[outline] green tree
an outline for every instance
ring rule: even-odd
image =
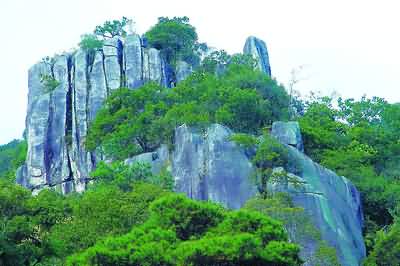
[[[82,36],[81,35],[81,40],[79,44],[80,48],[87,52],[88,53],[97,51],[103,48],[104,41],[100,39],[99,38],[97,35],[91,34],[86,34]]]
[[[135,228],[129,233],[123,236],[110,238],[97,244],[83,252],[70,256],[67,265],[204,265],[300,265],[301,261],[298,256],[298,246],[287,242],[287,237],[283,229],[278,222],[254,212],[244,211],[229,212],[223,209],[218,205],[190,200],[181,195],[171,195],[154,202],[150,208],[151,214],[147,223]]]
[[[257,169],[256,174],[256,182],[258,191],[262,198],[266,199],[269,195],[268,189],[268,185],[275,183],[289,183],[293,181],[288,179],[290,178],[285,171],[281,172],[275,171],[274,173],[274,167],[286,167],[288,160],[288,150],[274,138],[266,134],[260,143],[257,148],[257,152],[252,160],[255,165]]]
[[[172,190],[174,181],[172,176],[166,171],[162,170],[159,174],[155,175],[151,172],[151,167],[149,164],[137,162],[131,165],[127,165],[121,162],[114,162],[110,164],[100,162],[97,166],[95,171],[91,172],[91,176],[96,183],[104,184],[112,184],[117,186],[123,191],[130,191],[134,188],[133,186],[138,182],[144,182],[156,185],[167,190]]]
[[[15,185],[8,181],[0,180],[0,226],[1,230],[0,237],[0,265],[29,265],[37,261],[41,254],[40,241],[36,235],[36,224],[30,219],[29,215],[30,211],[27,203],[31,196],[29,191],[26,189]]]
[[[400,265],[400,225],[397,221],[397,223],[393,224],[389,229],[380,231],[377,233],[376,242],[372,252],[365,261],[364,265],[371,266],[383,266]]]
[[[147,38],[149,45],[161,51],[166,60],[174,66],[178,60],[183,60],[189,63],[195,63],[198,61],[198,57],[195,52],[199,44],[197,43],[198,37],[195,29],[189,22],[189,17],[176,17],[172,18],[164,17],[160,17],[157,24],[152,27],[149,31],[145,33],[145,37]]]
[[[10,180],[15,180],[15,175],[17,168],[24,164],[26,156],[27,150],[27,144],[25,140],[14,140],[4,145],[0,145],[0,177],[4,177]]]
[[[131,22],[133,21],[125,17],[121,17],[123,18],[120,20],[105,21],[103,25],[96,26],[95,31],[94,29],[94,34],[103,38],[112,38],[116,36],[125,36],[127,33],[125,29]]]
[[[58,223],[52,227],[47,237],[47,241],[52,251],[53,256],[63,259],[72,253],[85,249],[93,245],[98,241],[108,236],[124,234],[130,231],[133,226],[138,225],[147,220],[148,216],[148,207],[150,203],[165,193],[165,191],[156,186],[144,183],[135,183],[132,190],[127,192],[122,191],[116,186],[109,184],[98,184],[81,195],[77,195],[68,198],[68,205],[73,209],[71,214],[63,223]]]

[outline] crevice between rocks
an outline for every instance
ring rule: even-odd
[[[117,45],[117,54],[118,62],[120,69],[120,87],[126,87],[127,80],[126,75],[126,73],[124,65],[124,47],[122,41],[119,39],[118,38]]]
[[[102,61],[102,65],[103,73],[106,89],[106,92],[107,98],[110,94],[110,87],[108,81],[106,70],[105,59],[106,57],[103,50],[101,50]]]
[[[86,64],[85,68],[86,86],[86,96],[85,103],[86,121],[86,127],[88,131],[90,124],[91,119],[90,114],[90,101],[92,84],[91,83],[91,72],[92,72],[96,54],[96,51],[91,51],[86,54]],[[94,167],[95,165],[95,156],[94,152],[90,152],[91,162]]]
[[[73,129],[72,131],[73,125],[73,90],[72,77],[73,59],[70,54],[67,58],[67,83],[66,106],[65,130],[66,153],[67,158],[68,176],[67,180],[73,180],[73,174],[70,155],[70,151],[72,147],[73,137]]]
[[[51,132],[53,117],[53,102],[52,98],[53,94],[54,93],[50,92],[49,99],[49,113],[47,122],[46,135],[43,149],[44,151],[44,155],[45,179],[46,183],[50,183],[51,179],[50,173],[53,156],[53,152],[52,150],[50,140],[51,142],[52,136]]]

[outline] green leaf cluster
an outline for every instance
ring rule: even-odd
[[[60,82],[55,78],[51,75],[47,74],[42,74],[40,78],[40,82],[41,82],[44,88],[44,92],[46,93],[50,93],[54,91],[60,84]]]

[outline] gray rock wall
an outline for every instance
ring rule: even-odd
[[[66,54],[54,57],[55,64],[41,62],[33,66],[29,71],[29,80],[28,111],[26,121],[28,148],[26,164],[18,171],[17,182],[33,190],[39,190],[44,187],[55,187],[65,193],[72,191],[83,191],[89,174],[101,156],[85,151],[85,139],[91,122],[111,91],[123,86],[135,88],[151,80],[165,86],[169,86],[165,71],[166,66],[158,51],[152,48],[148,49],[141,46],[141,38],[137,35],[129,35],[124,39],[114,38],[106,41],[102,51],[90,56],[85,51],[79,50],[72,54]],[[60,83],[54,90],[49,91],[41,80],[43,75],[52,76]]]
[[[336,175],[334,172],[329,170],[314,162],[303,153],[303,144],[299,126],[297,122],[275,122],[272,127],[271,134],[288,147],[289,151],[289,170],[305,183],[304,187],[296,189],[288,185],[284,189],[291,194],[295,204],[304,208],[311,218],[314,225],[318,228],[321,233],[321,237],[329,244],[337,250],[341,265],[347,266],[360,265],[361,261],[366,255],[365,247],[362,236],[363,216],[360,194],[352,183],[344,177]]]
[[[255,188],[249,177],[250,177],[253,171],[253,167],[246,155],[237,145],[229,140],[229,136],[233,133],[227,128],[216,123],[205,130],[201,131],[188,127],[184,125],[177,128],[175,135],[175,146],[174,151],[171,157],[172,165],[172,173],[175,178],[176,190],[184,193],[193,199],[210,200],[220,203],[227,207],[236,209],[241,207],[255,192]]]

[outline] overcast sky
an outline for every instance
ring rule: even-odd
[[[155,24],[159,16],[188,16],[197,30],[200,40],[232,53],[241,51],[247,36],[254,35],[266,41],[269,52],[273,75],[280,82],[287,83],[292,69],[301,65],[305,66],[300,76],[306,78],[296,87],[304,95],[311,90],[329,94],[336,90],[341,96],[358,98],[363,95],[384,97],[391,102],[400,102],[399,84],[400,74],[400,7],[395,0],[364,1],[352,0],[277,0],[273,1],[265,0],[158,0],[16,0],[0,0],[0,30],[1,34],[0,49],[0,144],[22,136],[27,102],[27,69],[43,57],[75,47],[83,33],[91,32],[95,26],[107,20],[119,18],[125,16],[135,19],[138,33],[144,33],[151,25]]]

